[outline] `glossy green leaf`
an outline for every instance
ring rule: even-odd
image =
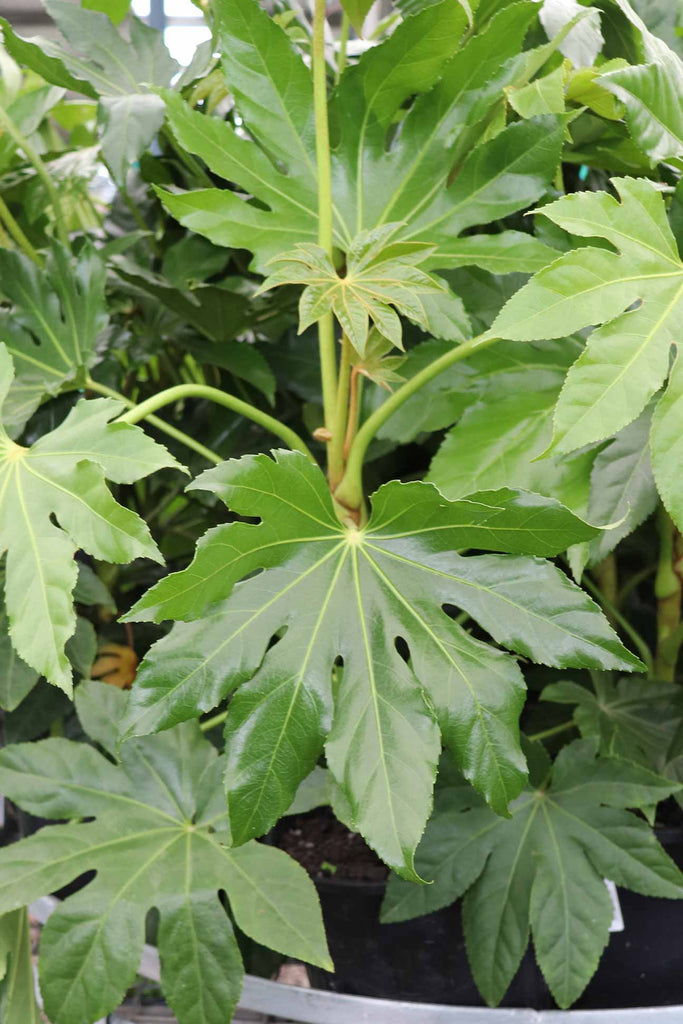
[[[599,673],[594,676],[594,690],[569,682],[552,683],[543,690],[540,699],[562,704],[575,705],[574,720],[583,738],[596,738],[601,754],[635,762],[663,775],[669,749],[683,712],[680,690],[673,684],[658,683],[638,677],[622,678],[614,681],[608,675]]]
[[[416,887],[398,879],[390,880],[383,913],[384,921],[401,920],[447,905],[466,891],[463,913],[468,956],[478,989],[490,1006],[499,1003],[513,978],[532,935],[537,960],[557,1003],[565,1008],[577,999],[594,973],[607,940],[613,909],[603,878],[646,895],[683,899],[683,875],[657,842],[646,821],[623,808],[655,802],[675,791],[676,785],[639,766],[611,759],[595,759],[595,743],[581,740],[563,749],[555,762],[551,780],[528,788],[513,805],[511,819],[498,818],[473,795],[454,788],[439,804],[418,851],[417,865],[435,884],[416,893]]]
[[[92,246],[86,245],[77,258],[73,258],[55,241],[45,269],[39,268],[23,254],[5,249],[0,250],[0,291],[12,305],[9,310],[0,311],[0,328],[3,340],[14,361],[16,376],[3,406],[3,423],[12,437],[18,433],[46,395],[55,395],[67,382],[72,383],[98,360],[96,346],[108,324],[105,302],[106,268]]]
[[[56,889],[87,871],[97,871],[96,879],[59,906],[42,933],[39,968],[46,1010],[54,1024],[88,1024],[115,1009],[134,980],[142,951],[146,913],[154,905],[160,912],[159,946],[162,988],[180,1024],[222,1024],[235,1008],[244,973],[231,922],[218,900],[218,890],[226,891],[237,926],[252,938],[286,954],[331,968],[314,888],[301,867],[273,847],[253,844],[231,851],[222,841],[227,815],[219,785],[221,760],[193,722],[160,736],[135,741],[125,746],[120,765],[115,765],[90,746],[60,739],[6,747],[0,755],[0,786],[19,806],[42,816],[65,819],[93,818],[87,823],[50,826],[0,852],[0,906],[4,912]]]
[[[571,251],[540,272],[506,304],[492,329],[505,337],[528,340],[562,336],[593,324],[603,324],[590,338],[584,352],[570,370],[555,412],[554,449],[566,453],[612,435],[635,419],[662,384],[668,371],[670,346],[678,340],[677,327],[683,308],[683,265],[667,221],[662,198],[647,180],[613,179],[621,199],[620,203],[606,192],[583,192],[565,197],[538,211],[575,236],[605,238],[617,252],[587,246]]]
[[[4,1024],[41,1024],[42,1019],[36,998],[29,917],[26,909],[22,908],[0,916],[0,1018]]]
[[[539,497],[508,491],[491,492],[450,504],[431,485],[388,483],[376,493],[367,529],[345,529],[336,519],[322,473],[299,454],[279,453],[275,463],[264,455],[231,462],[203,475],[195,485],[215,491],[234,512],[261,517],[261,525],[233,524],[208,532],[188,570],[171,576],[150,591],[131,613],[131,618],[193,618],[201,621],[176,627],[146,658],[133,689],[127,731],[134,734],[164,728],[218,704],[229,691],[244,682],[233,698],[227,723],[228,797],[233,835],[237,842],[264,832],[291,803],[300,780],[314,767],[326,741],[327,764],[349,800],[356,825],[386,861],[411,876],[413,851],[424,825],[440,742],[432,704],[444,738],[468,777],[502,811],[523,783],[524,769],[516,738],[517,718],[523,694],[521,677],[513,659],[465,633],[442,609],[447,604],[465,609],[500,643],[537,660],[553,664],[634,665],[592,603],[550,564],[524,557],[487,555],[464,558],[453,553],[461,547],[550,554],[595,532],[560,505]],[[330,672],[339,654],[345,663],[334,701]],[[412,655],[408,665],[395,647],[394,638],[402,636]],[[237,582],[259,567],[269,570],[234,587]],[[269,651],[267,638],[287,632]]]
[[[12,641],[19,656],[37,672],[68,693],[71,689],[71,670],[64,648],[77,623],[71,599],[78,571],[73,556],[78,548],[106,561],[126,562],[139,556],[162,559],[143,520],[114,500],[105,483],[105,476],[116,482],[130,483],[164,466],[179,466],[166,450],[132,426],[108,422],[123,409],[122,403],[102,399],[77,404],[59,428],[44,435],[28,449],[11,441],[3,429],[0,433],[0,545],[6,552],[5,600]],[[5,347],[0,345],[0,399],[8,393],[13,379],[12,360]]]

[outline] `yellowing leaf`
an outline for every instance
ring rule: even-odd
[[[129,646],[110,643],[100,649],[97,658],[91,669],[91,677],[124,690],[130,689],[136,676],[139,659],[135,651]]]

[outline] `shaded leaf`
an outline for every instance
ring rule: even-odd
[[[144,945],[146,912],[154,905],[160,912],[159,946],[162,968],[162,989],[181,1024],[223,1024],[234,1008],[241,989],[243,966],[231,924],[218,899],[218,890],[226,891],[236,923],[248,936],[284,953],[331,969],[315,890],[302,868],[273,847],[251,844],[233,851],[222,843],[227,811],[217,787],[222,762],[194,722],[163,735],[127,744],[117,766],[89,746],[60,739],[7,747],[0,754],[0,786],[16,803],[32,813],[54,818],[95,820],[48,827],[0,852],[0,906],[4,912],[61,887],[86,871],[96,871],[96,879],[59,906],[42,932],[39,969],[46,1010],[54,1024],[88,1024],[116,1008],[135,978]]]
[[[36,998],[29,920],[27,910],[23,908],[0,916],[0,1018],[4,1024],[41,1024],[42,1019]]]
[[[595,524],[616,524],[613,529],[607,530],[590,543],[590,562],[596,565],[656,509],[657,493],[650,462],[649,439],[651,416],[649,412],[645,412],[629,426],[623,429],[609,445],[598,454],[593,464],[587,518]]]
[[[680,699],[680,690],[675,686],[637,677],[612,680],[607,675],[595,674],[594,679],[595,691],[568,681],[551,684],[543,690],[540,699],[557,703],[575,705],[574,720],[583,738],[596,738],[600,753],[640,764],[663,775],[669,749],[683,711]]]
[[[463,914],[468,957],[480,993],[491,1006],[500,1002],[518,967],[532,933],[536,958],[557,1003],[564,1009],[577,999],[595,971],[607,939],[614,909],[603,880],[607,876],[622,886],[647,895],[683,899],[683,875],[659,845],[646,821],[623,808],[655,802],[676,790],[677,783],[669,782],[641,767],[610,759],[595,759],[595,743],[581,739],[564,748],[556,760],[550,781],[527,789],[512,806],[510,819],[497,818],[475,798],[454,788],[438,806],[417,854],[417,865],[435,883],[416,894],[416,887],[392,877],[382,913],[385,920],[402,920],[448,904],[466,892]]]
[[[72,258],[62,246],[53,241],[46,268],[39,268],[23,254],[5,249],[0,250],[0,290],[12,304],[11,311],[0,310],[0,331],[14,362],[16,375],[3,407],[3,423],[12,436],[18,433],[46,395],[54,395],[68,382],[73,383],[97,361],[96,345],[108,323],[105,301],[106,268],[92,246],[86,245],[77,258]]]

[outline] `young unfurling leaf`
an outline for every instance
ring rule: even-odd
[[[343,272],[338,273],[329,257],[320,246],[312,244],[299,245],[295,250],[281,254],[272,262],[277,268],[266,280],[260,291],[287,284],[304,285],[300,301],[300,334],[330,310],[334,313],[347,337],[361,357],[365,354],[370,325],[395,346],[402,348],[402,329],[399,312],[417,323],[426,331],[428,327],[426,313],[419,296],[423,294],[445,292],[443,284],[416,266],[430,254],[433,248],[423,243],[391,241],[402,225],[388,224],[372,232],[363,232],[354,239],[347,254]]]

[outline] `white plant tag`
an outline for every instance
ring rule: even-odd
[[[611,880],[605,879],[605,883],[612,901],[613,909],[613,916],[609,931],[612,932],[619,932],[624,931],[625,927],[623,916],[621,908],[615,883]]]

